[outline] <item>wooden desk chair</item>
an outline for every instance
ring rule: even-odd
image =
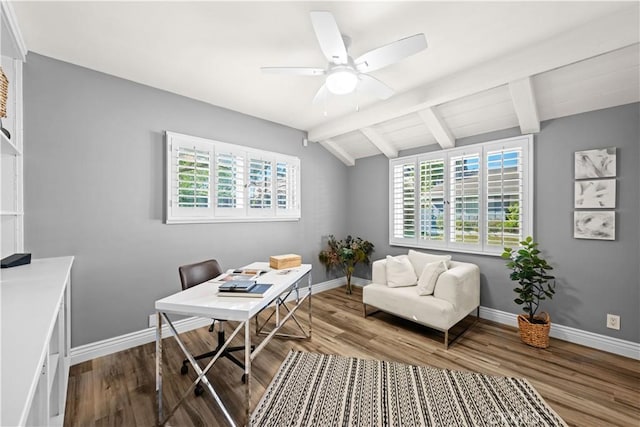
[[[178,269],[182,287],[183,291],[184,290],[212,279],[223,273],[219,263],[214,259],[208,260],[192,264],[180,266]],[[196,360],[213,357],[219,350],[225,342],[225,336],[223,320],[214,319],[209,329],[209,333],[214,331],[216,321],[219,322],[217,347],[213,350],[195,357]],[[238,346],[236,347],[227,347],[223,352],[220,357],[225,357],[244,370],[246,366],[230,353],[238,351],[244,351],[244,346]],[[188,371],[188,360],[184,358],[181,370],[181,375],[186,375]],[[195,389],[195,394],[199,396],[205,391],[199,383]],[[244,373],[241,380],[245,381]]]

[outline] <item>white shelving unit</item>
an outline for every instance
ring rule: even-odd
[[[23,116],[22,67],[26,57],[26,49],[17,25],[14,13],[9,3],[3,0],[0,3],[1,60],[0,64],[9,82],[7,105],[7,117],[2,118],[2,127],[8,130],[11,138],[0,132],[0,258],[19,252],[24,252],[23,174]]]
[[[2,313],[0,357],[1,363],[0,426],[63,426],[70,361],[70,280],[73,257],[34,259],[31,264],[2,270],[2,296],[0,308]]]

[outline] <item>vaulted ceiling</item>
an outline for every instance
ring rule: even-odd
[[[523,134],[539,132],[540,121],[640,101],[640,11],[638,2],[176,2],[46,2],[12,2],[28,50],[306,131],[311,142],[318,142],[349,166],[358,159],[382,153],[392,159],[401,150],[433,144],[451,148],[459,138],[519,126]],[[398,39],[422,32],[427,36],[428,49],[371,74],[396,90],[396,94],[384,102],[361,93],[331,97],[315,106],[311,101],[323,81],[322,76],[287,76],[261,73],[261,66],[283,66],[326,67],[326,61],[318,45],[308,14],[313,10],[331,10],[342,33],[353,39],[349,52],[355,56]]]

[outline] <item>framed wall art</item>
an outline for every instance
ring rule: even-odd
[[[615,211],[574,211],[574,238],[581,239],[615,240]]]
[[[575,181],[575,193],[574,208],[616,208],[616,179],[603,179],[601,180],[591,180]]]
[[[616,176],[616,147],[609,147],[607,148],[597,149],[575,152],[575,179],[601,178],[612,177]]]

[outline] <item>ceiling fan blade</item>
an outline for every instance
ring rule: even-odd
[[[427,48],[427,43],[425,34],[421,33],[405,38],[401,39],[370,51],[364,54],[355,60],[356,68],[361,72],[368,72],[380,69],[397,62],[407,57]]]
[[[262,73],[287,74],[313,76],[321,75],[325,74],[325,70],[320,68],[298,67],[261,67]]]
[[[310,14],[313,27],[321,49],[326,58],[331,62],[337,64],[346,64],[348,61],[347,51],[341,34],[333,15],[327,11],[311,11]]]
[[[323,84],[317,92],[313,99],[313,104],[317,104],[327,99],[328,94],[328,90],[326,86],[326,84]]]
[[[380,99],[385,100],[391,97],[395,92],[395,91],[385,84],[379,80],[375,78],[365,74],[361,74],[359,77],[360,81],[358,85],[358,89],[373,95]]]

